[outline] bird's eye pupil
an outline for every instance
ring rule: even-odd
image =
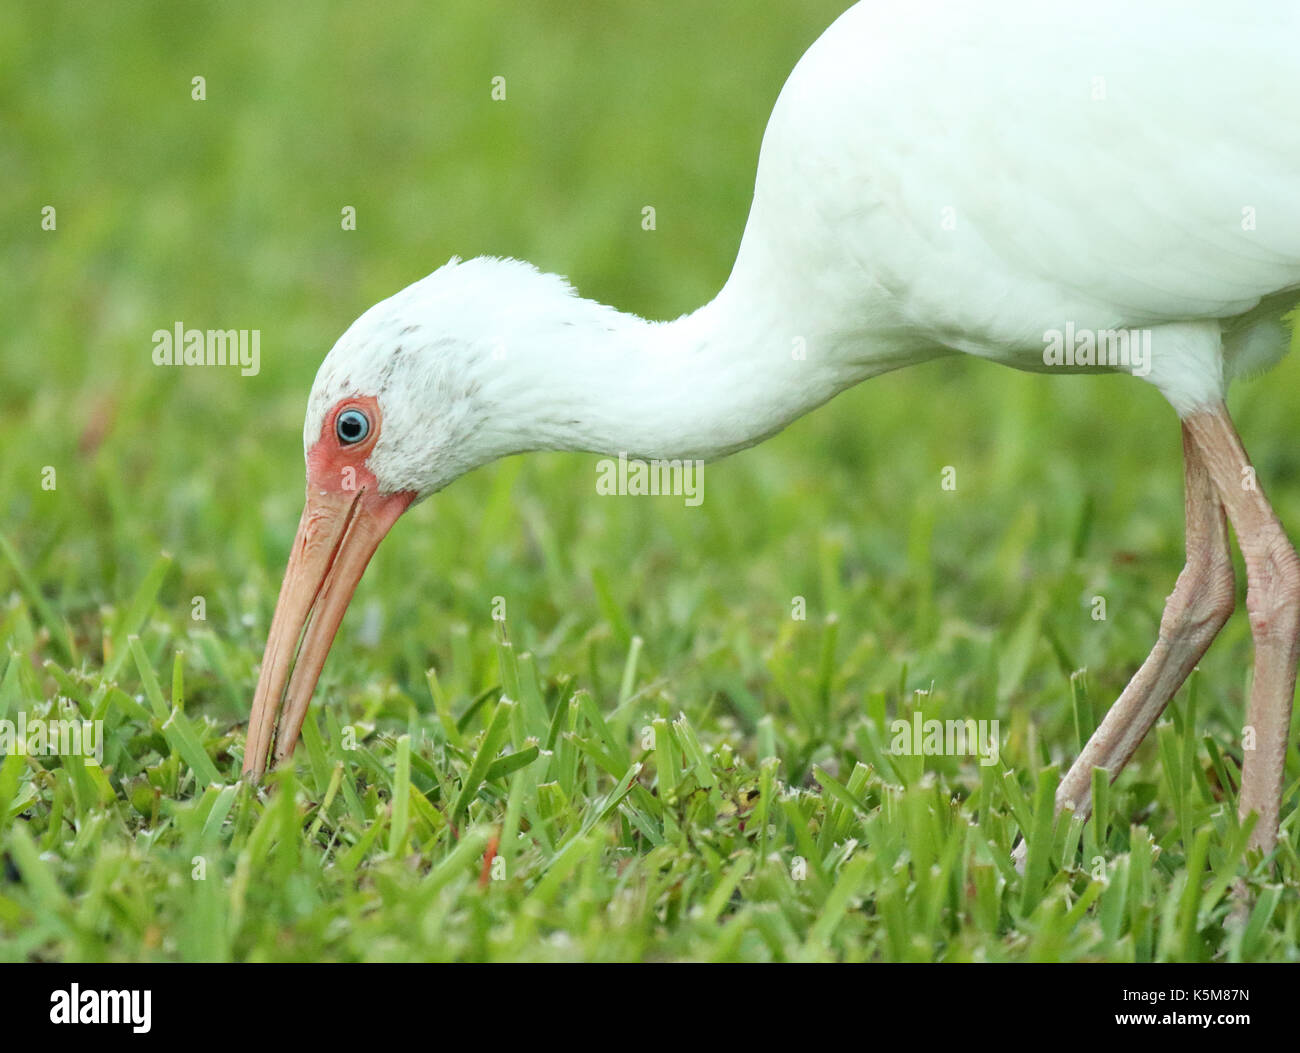
[[[363,440],[368,434],[370,427],[369,419],[359,410],[349,409],[339,415],[336,422],[336,433],[340,441],[345,444],[352,444]]]

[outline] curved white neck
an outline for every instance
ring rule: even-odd
[[[506,452],[551,449],[651,458],[715,459],[759,442],[855,382],[901,363],[851,352],[862,341],[859,334],[835,333],[806,323],[809,315],[785,303],[743,295],[733,280],[709,304],[672,322],[651,322],[575,296],[554,304],[555,314],[521,334],[520,362],[512,362],[508,346],[501,366],[514,378],[500,397],[505,411],[494,426]]]

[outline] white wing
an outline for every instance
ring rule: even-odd
[[[1270,294],[1300,286],[1300,15],[1294,2],[1266,0],[1240,4],[1095,1],[1046,5],[1028,0],[923,0],[906,4],[861,3],[844,14],[805,55],[784,88],[765,135],[752,214],[734,278],[781,279],[794,300],[831,295],[867,329],[920,335],[951,347],[1026,366],[1025,353],[1041,353],[1043,332],[1066,323],[1101,329],[1244,315]],[[1299,299],[1299,295],[1266,303],[1270,318]]]

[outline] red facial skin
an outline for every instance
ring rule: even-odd
[[[323,418],[320,436],[307,453],[307,484],[309,490],[344,492],[345,487],[353,492],[364,489],[370,493],[377,493],[378,485],[375,475],[365,464],[377,441],[382,430],[382,415],[377,400],[371,396],[353,396],[337,403]],[[347,409],[356,409],[365,413],[370,422],[370,431],[362,441],[344,445],[336,434],[336,422],[339,415]]]
[[[382,417],[377,400],[371,396],[352,396],[339,402],[325,415],[319,439],[308,452],[306,502],[288,564],[268,638],[250,718],[243,768],[245,776],[260,777],[270,759],[276,763],[292,753],[321,669],[352,594],[378,544],[417,495],[412,491],[379,494],[377,478],[365,463],[382,433]],[[363,411],[372,425],[364,440],[344,444],[334,431],[337,416],[350,407]]]

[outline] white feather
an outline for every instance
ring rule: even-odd
[[[1300,7],[1278,0],[1242,4],[1105,1],[1078,2],[891,0],[852,7],[806,53],[783,88],[764,137],[751,213],[732,275],[713,303],[673,323],[651,323],[577,297],[568,283],[514,260],[456,260],[368,311],[345,333],[321,367],[309,406],[304,441],[315,441],[326,409],[350,393],[379,397],[385,422],[370,463],[383,488],[432,492],[479,464],[509,453],[543,448],[714,458],[755,443],[845,388],[882,372],[943,354],[968,353],[1023,369],[1044,370],[1044,334],[1057,329],[1149,329],[1152,355],[1148,379],[1182,415],[1221,398],[1233,376],[1275,364],[1288,344],[1280,318],[1300,295],[1300,192]]]

